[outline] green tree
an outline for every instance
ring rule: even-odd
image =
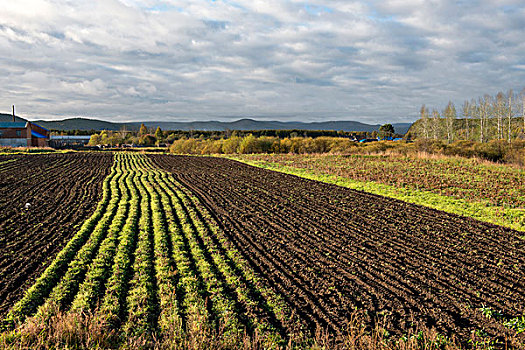
[[[156,141],[156,138],[152,135],[144,135],[139,138],[139,144],[145,146],[154,146]]]
[[[159,141],[161,141],[163,138],[163,133],[160,127],[157,127],[155,134],[155,138]]]
[[[148,134],[148,130],[146,126],[142,123],[139,130],[138,136],[140,137],[145,135]]]
[[[99,144],[106,145],[110,144],[109,143],[108,138],[109,140],[109,136],[108,131],[105,130],[100,133],[100,139]]]
[[[395,131],[394,126],[393,128],[392,124],[385,124],[379,127],[379,137],[382,138],[390,137],[394,135]]]
[[[100,144],[101,139],[100,135],[96,134],[92,134],[94,135],[91,135],[88,145],[92,146],[96,146]]]
[[[256,137],[251,134],[249,134],[249,135],[243,138],[239,145],[238,149],[238,153],[243,154],[250,154],[257,153],[256,151],[257,141]]]
[[[232,136],[229,138],[224,140],[222,146],[222,152],[226,154],[233,154],[237,153],[238,149],[239,146],[242,140],[242,138],[237,136]]]

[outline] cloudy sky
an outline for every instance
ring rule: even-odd
[[[166,0],[47,0],[0,0],[0,112],[9,112],[11,104],[16,104],[18,114],[31,119],[59,119],[64,117],[83,116],[115,121],[160,120],[229,120],[247,117],[266,119],[316,121],[329,120],[356,120],[375,123],[409,121],[415,120],[421,104],[442,109],[450,99],[457,103],[487,93],[494,95],[499,91],[525,88],[525,1],[434,1],[416,0],[362,1],[340,0],[309,1],[293,0]]]

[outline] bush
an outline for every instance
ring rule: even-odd
[[[289,153],[298,154],[319,154],[324,153],[347,154],[367,154],[390,153],[407,155],[420,152],[438,155],[453,156],[458,156],[470,158],[475,157],[495,162],[501,162],[525,165],[525,141],[514,141],[510,144],[502,140],[496,140],[485,143],[480,143],[476,141],[457,141],[449,145],[442,140],[419,139],[413,143],[384,141],[362,144],[354,142],[347,138],[322,136],[317,138],[305,137],[282,138],[267,136],[257,137],[252,134],[244,137],[233,136],[226,139],[189,139],[183,138],[174,141],[170,147],[170,152],[180,154],[251,154],[264,153],[285,154]]]
[[[268,153],[270,153],[273,145],[276,138],[272,137],[262,136],[257,138],[251,134],[242,139],[239,145],[238,149],[238,153],[243,154]]]
[[[237,151],[241,142],[242,138],[241,138],[237,136],[233,136],[229,138],[222,141],[222,153],[227,154],[233,154],[237,153]]]
[[[138,140],[139,145],[148,146],[155,146],[155,144],[157,140],[155,137],[155,136],[149,134],[147,135],[140,136],[139,141]]]
[[[496,140],[486,143],[480,143],[475,146],[475,149],[478,157],[495,162],[500,162],[504,159],[508,145],[508,143],[504,141],[500,140]]]
[[[525,141],[514,141],[510,143],[503,140],[493,140],[486,143],[482,143],[475,141],[457,141],[448,145],[442,141],[420,139],[415,142],[415,148],[417,151],[435,154],[442,154],[448,156],[459,156],[469,158],[474,157],[495,162],[513,163],[519,165],[525,165]]]
[[[423,139],[419,139],[415,141],[415,149],[420,152],[422,152],[434,154],[443,154],[445,149],[447,146],[444,142],[439,140]]]

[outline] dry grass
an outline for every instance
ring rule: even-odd
[[[443,160],[447,160],[454,159],[460,161],[465,161],[465,157],[454,155],[447,155],[440,153],[433,153],[422,151],[417,151],[405,153],[401,153],[394,149],[391,149],[386,151],[377,153],[373,153],[374,155],[390,157],[407,157],[413,159]],[[468,159],[476,164],[481,165],[494,165],[496,164],[501,165],[501,163],[496,163],[489,160],[477,157],[472,157]],[[519,164],[514,164],[504,164],[507,166],[522,168]]]
[[[151,334],[141,337],[125,338],[100,315],[83,313],[66,313],[49,310],[29,319],[15,329],[0,334],[0,348],[5,349],[158,349],[220,350],[224,349],[259,350],[271,348],[287,350],[296,349],[310,349],[314,350],[331,349],[360,350],[425,350],[496,349],[520,349],[516,339],[501,343],[496,343],[491,340],[473,335],[471,340],[461,342],[443,336],[433,329],[423,328],[414,328],[404,337],[392,336],[381,326],[381,322],[371,331],[363,324],[357,313],[352,317],[347,335],[335,338],[326,332],[318,330],[313,337],[292,341],[285,344],[270,346],[256,333],[251,335],[241,334],[233,344],[231,336],[225,335],[222,328],[215,330],[202,323],[195,326],[182,334],[176,321],[172,324],[173,328],[164,330],[162,334]]]
[[[49,147],[12,147],[0,146],[0,153],[42,153],[57,152],[56,149]]]

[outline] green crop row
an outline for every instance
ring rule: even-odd
[[[8,320],[13,324],[35,314],[31,322],[40,322],[42,338],[50,322],[63,313],[69,320],[102,321],[103,326],[99,332],[115,332],[108,347],[154,347],[160,344],[164,348],[236,348],[243,344],[263,344],[263,348],[278,348],[287,344],[290,336],[285,329],[295,318],[283,299],[269,288],[227,240],[210,215],[195,197],[170,174],[156,168],[146,156],[138,154],[116,153],[110,175],[104,181],[102,199],[94,213],[9,314]],[[54,346],[61,347],[76,336],[68,335]],[[99,329],[92,323],[86,332]]]
[[[183,321],[181,315],[181,306],[177,294],[177,272],[171,252],[171,241],[168,226],[167,216],[162,205],[161,196],[158,189],[155,189],[157,182],[156,173],[155,176],[149,176],[151,186],[147,186],[151,198],[153,226],[154,234],[155,256],[155,266],[160,308],[159,325],[162,337],[170,339],[173,344],[181,343],[183,335]]]
[[[106,238],[111,224],[115,217],[123,184],[122,180],[127,176],[123,171],[121,163],[118,165],[116,180],[111,182],[111,189],[112,197],[107,208],[105,213],[99,221],[92,232],[90,237],[78,252],[73,260],[69,265],[67,272],[58,285],[54,288],[46,302],[55,305],[61,310],[70,303],[78,291],[78,288],[84,279],[86,273],[102,241]]]
[[[212,256],[215,263],[230,285],[234,286],[238,299],[244,303],[257,317],[251,320],[266,347],[272,347],[283,344],[284,339],[272,323],[267,322],[269,317],[281,326],[285,323],[294,324],[297,334],[285,334],[290,338],[302,342],[305,338],[305,333],[301,332],[302,325],[282,297],[274,292],[273,290],[263,283],[239,252],[233,247],[218,226],[214,225],[214,221],[207,209],[203,207],[195,196],[169,176],[171,184],[175,191],[177,196],[183,203],[196,226],[199,236]]]
[[[98,254],[90,265],[84,281],[80,287],[71,308],[72,311],[83,311],[87,310],[92,311],[99,299],[104,288],[104,284],[109,277],[120,233],[121,238],[125,231],[125,225],[131,216],[130,209],[130,199],[132,194],[133,180],[135,173],[126,172],[120,183],[120,192],[122,196],[118,204],[118,208],[115,216],[110,224],[107,236],[101,244]],[[122,159],[117,155],[117,159]]]
[[[227,256],[224,256],[222,252],[216,244],[211,238],[214,232],[211,231],[209,226],[204,222],[194,206],[184,192],[180,189],[176,189],[175,194],[185,209],[185,213],[191,220],[198,236],[205,248],[209,253],[215,264],[229,285],[233,287],[238,300],[244,304],[247,310],[249,310],[254,317],[248,320],[247,326],[251,328],[255,328],[260,335],[267,338],[266,346],[272,346],[283,342],[282,338],[273,325],[267,322],[266,317],[256,317],[261,315],[257,315],[259,307],[257,301],[251,298],[248,287],[242,280],[242,275],[238,274],[239,271],[233,271],[232,262]]]
[[[101,308],[100,312],[111,325],[115,327],[120,326],[120,321],[125,311],[122,307],[125,303],[128,287],[128,282],[131,278],[133,256],[136,244],[140,214],[140,205],[142,198],[138,189],[139,178],[138,173],[134,171],[131,176],[127,178],[127,186],[130,192],[130,204],[129,213],[126,222],[119,235],[119,241],[111,270],[110,276],[106,286],[106,292],[101,303]],[[134,159],[129,155],[119,155],[119,160],[125,163],[131,170],[136,166]]]
[[[171,256],[176,266],[177,281],[177,285],[175,289],[171,291],[167,290],[162,290],[161,299],[171,300],[171,303],[177,303],[182,320],[183,331],[191,334],[210,333],[210,315],[207,308],[206,295],[203,289],[202,282],[199,277],[195,263],[185,241],[183,232],[173,202],[173,198],[165,192],[166,184],[161,182],[160,185],[164,191],[160,191],[161,205],[163,209],[172,248]],[[160,324],[162,332],[167,336],[177,333],[176,326],[174,332],[173,319],[169,319],[169,314],[161,314]]]
[[[268,288],[263,286],[246,263],[242,262],[239,254],[230,247],[225,248],[216,238],[219,230],[215,225],[211,224],[211,218],[202,206],[197,207],[195,203],[196,197],[190,198],[185,189],[176,182],[171,175],[163,172],[157,182],[160,186],[173,201],[167,205],[174,208],[188,241],[190,251],[201,270],[205,271],[204,277],[210,279],[209,272],[213,272],[217,275],[207,287],[211,288],[212,296],[223,296],[216,307],[214,303],[214,313],[220,312],[224,319],[228,316],[228,310],[236,318],[226,320],[236,322],[235,331],[245,327],[258,336],[258,340],[263,342],[267,348],[272,348],[283,344],[284,338],[268,320],[272,318],[278,323],[292,318],[290,310],[286,307],[286,303]],[[240,313],[234,306],[235,301],[243,306],[244,310]],[[222,324],[226,331],[227,324]],[[238,324],[240,319],[244,325]],[[229,293],[224,293],[227,289]],[[267,296],[271,300],[266,300]]]
[[[147,188],[149,185],[149,175],[147,170],[143,168],[138,161],[134,166],[138,172],[139,176],[138,189],[141,196],[138,240],[134,263],[133,267],[134,275],[130,283],[130,289],[127,298],[127,321],[123,329],[127,339],[144,339],[150,341],[156,329],[156,316],[158,312],[154,266],[152,211],[151,206],[151,196]]]
[[[68,265],[75,256],[80,248],[87,240],[99,221],[104,215],[112,197],[111,186],[116,182],[117,176],[120,176],[117,170],[118,166],[114,163],[111,173],[103,182],[103,196],[92,216],[86,220],[80,229],[75,235],[59,253],[49,266],[26,293],[20,301],[15,304],[8,314],[5,321],[9,327],[22,322],[29,316],[35,313],[37,309],[58,282],[67,269]]]
[[[215,267],[208,260],[202,248],[199,244],[196,238],[196,230],[194,225],[182,204],[176,197],[176,201],[173,204],[177,218],[182,228],[183,238],[186,242],[190,254],[193,258],[197,271],[204,283],[215,321],[218,322],[223,331],[223,340],[226,344],[236,343],[243,332],[236,313],[234,304],[225,291],[226,287],[216,274]]]

